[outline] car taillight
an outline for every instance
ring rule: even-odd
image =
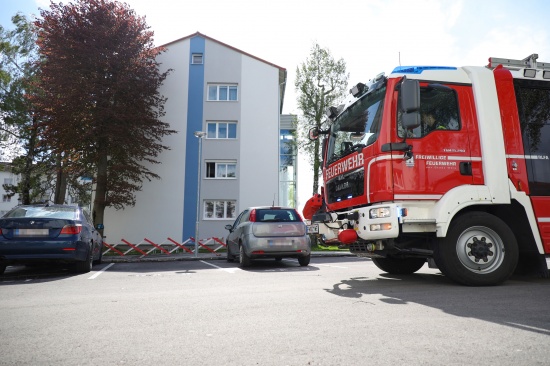
[[[255,222],[256,220],[256,211],[254,208],[253,211],[252,209],[250,213],[249,220],[251,222]]]
[[[82,230],[82,226],[80,225],[67,225],[63,227],[60,234],[64,234],[73,235],[79,234]]]

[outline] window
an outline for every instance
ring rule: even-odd
[[[3,202],[11,202],[11,197],[7,195],[3,195]]]
[[[237,101],[238,87],[237,85],[227,85],[210,84],[208,87],[208,92],[207,101]]]
[[[235,201],[225,200],[205,200],[204,203],[204,220],[214,220],[233,219],[236,217],[235,213],[236,203]]]
[[[4,184],[8,185],[12,185],[13,183],[13,179],[11,178],[4,178]]]
[[[420,88],[420,108],[421,122],[420,126],[409,132],[407,137],[416,138],[420,138],[427,135],[433,131],[455,131],[460,130],[460,122],[456,91],[450,88],[446,89],[432,88],[428,86]],[[401,112],[398,113],[398,129],[399,137],[405,137],[401,125]]]
[[[236,178],[236,162],[206,162],[206,178],[222,179],[227,178]]]
[[[298,214],[295,209],[257,209],[256,212],[256,221],[259,222],[302,222],[301,218]]]
[[[237,129],[237,123],[233,122],[207,122],[207,138],[212,139],[236,139]]]
[[[191,63],[194,64],[203,64],[203,54],[192,54],[192,58]]]
[[[550,112],[550,88],[546,85],[548,81],[543,81],[523,79],[514,79],[514,85],[515,89],[521,128],[522,131],[530,193],[535,196],[550,196]]]

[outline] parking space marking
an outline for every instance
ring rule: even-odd
[[[321,266],[336,268],[338,268],[347,269],[349,267],[339,266],[331,265],[315,263],[310,263],[310,265]],[[282,259],[285,261],[293,262],[297,262],[297,260],[287,259]]]
[[[349,267],[341,266],[331,265],[316,263],[313,264],[316,266],[320,266],[336,268],[346,269]]]
[[[229,273],[235,273],[236,271],[240,271],[240,269],[238,268],[226,268],[220,267],[208,262],[201,260],[200,262],[204,263],[205,264],[221,270],[225,271]]]
[[[110,263],[109,265],[97,272],[95,274],[88,278],[89,279],[93,279],[97,278],[100,274],[104,272],[115,264],[116,263]]]

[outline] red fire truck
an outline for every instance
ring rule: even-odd
[[[534,54],[522,60],[490,58],[488,66],[446,67],[428,66],[398,67],[388,76],[381,74],[365,84],[359,83],[350,90],[350,100],[343,105],[327,109],[328,129],[311,129],[310,138],[322,137],[323,181],[322,193],[314,195],[304,207],[304,216],[311,221],[310,232],[329,244],[346,246],[356,255],[370,258],[379,269],[392,274],[409,274],[418,271],[426,262],[456,282],[472,286],[500,284],[518,270],[534,269],[548,277],[546,258],[550,253],[550,63],[537,62],[538,55]]]

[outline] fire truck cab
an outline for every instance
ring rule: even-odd
[[[384,272],[399,274],[414,273],[427,262],[455,281],[467,285],[495,285],[508,279],[516,270],[537,268],[539,273],[549,276],[545,256],[550,253],[550,64],[537,62],[538,55],[534,54],[522,60],[490,58],[488,66],[445,67],[431,66],[397,66],[389,76],[381,74],[364,84],[360,82],[350,90],[351,97],[345,104],[327,111],[329,126],[326,130],[314,129],[309,133],[312,138],[323,137],[323,192],[311,198],[304,209],[304,216],[311,221],[310,231],[328,244],[345,245],[356,255],[370,258]]]

